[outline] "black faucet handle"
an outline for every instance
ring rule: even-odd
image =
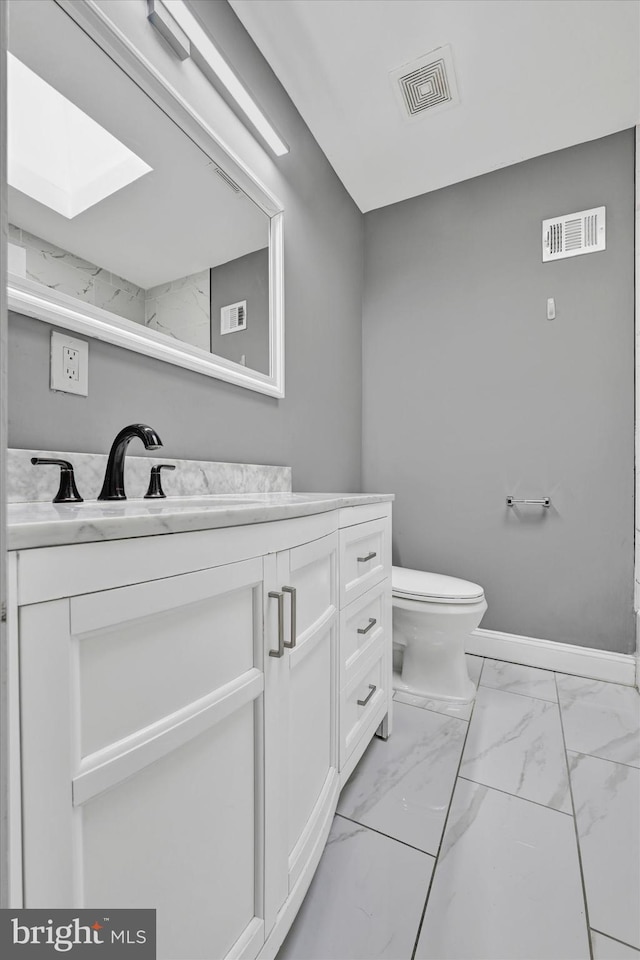
[[[55,459],[32,457],[30,462],[34,465],[55,465],[61,467],[59,489],[52,501],[56,503],[83,502],[83,499],[79,493],[75,482],[73,466],[70,462],[62,459]]]
[[[169,464],[154,465],[151,469],[149,484],[147,491],[144,498],[165,498],[166,496],[162,488],[161,481],[161,469],[171,470],[175,470],[175,465]]]

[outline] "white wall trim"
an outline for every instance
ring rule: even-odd
[[[632,654],[623,654],[512,634],[478,628],[469,636],[466,646],[466,653],[554,671],[632,686],[636,684],[636,657]]]
[[[22,905],[13,896],[17,883],[21,888],[21,875],[16,875],[13,843],[16,827],[14,820],[12,806],[15,795],[14,789],[11,751],[13,746],[9,732],[12,727],[12,700],[17,679],[11,669],[8,625],[0,616],[0,676],[4,679],[0,683],[0,909]],[[8,239],[6,165],[6,110],[0,112],[0,605],[3,609],[8,602],[7,577],[8,556],[6,552],[6,513],[8,422],[8,388],[7,379],[8,331],[6,293]],[[8,35],[8,4],[0,4],[0,97],[5,103],[6,87],[6,50]]]
[[[640,526],[640,365],[639,319],[640,315],[640,124],[635,126],[635,307],[634,330],[635,354],[635,483],[634,576],[634,601],[636,613],[636,685],[640,680],[640,539],[638,533]]]

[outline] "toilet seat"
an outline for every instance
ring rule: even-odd
[[[477,603],[484,599],[484,591],[480,586],[471,582],[449,576],[400,567],[392,566],[392,593],[394,597],[417,602],[428,603],[469,604]]]

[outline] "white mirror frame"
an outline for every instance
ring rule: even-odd
[[[55,0],[98,44],[203,151],[230,176],[270,219],[269,238],[269,375],[253,370],[149,328],[72,297],[47,288],[33,281],[10,275],[7,292],[9,310],[59,326],[78,334],[97,339],[277,398],[284,398],[284,339],[283,208],[279,202],[224,143],[220,136],[168,81],[143,52],[121,32],[93,0]]]

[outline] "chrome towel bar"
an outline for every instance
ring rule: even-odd
[[[547,508],[551,506],[551,499],[547,497],[540,499],[516,499],[512,496],[507,496],[506,501],[507,506],[513,507],[515,504],[538,505]]]

